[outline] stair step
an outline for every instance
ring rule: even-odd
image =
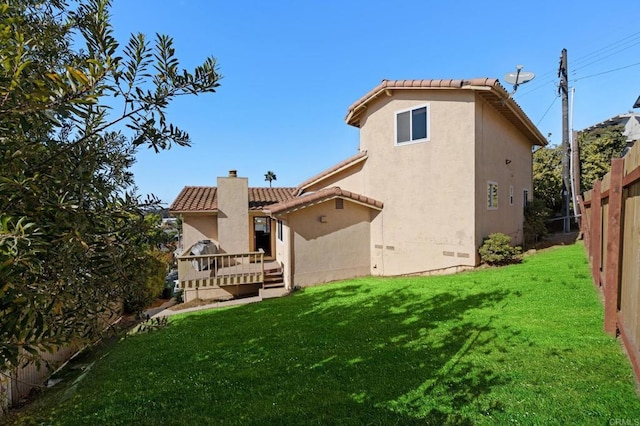
[[[270,288],[275,288],[284,287],[284,282],[277,282],[269,283],[265,282],[264,284],[263,282],[263,288],[267,289]]]

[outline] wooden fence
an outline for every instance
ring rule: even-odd
[[[52,372],[46,365],[47,362],[54,368],[62,364],[73,356],[77,352],[77,348],[73,347],[65,347],[53,353],[41,353],[42,360],[44,361],[39,367],[33,362],[15,369],[0,371],[0,421],[8,408],[20,402],[34,388],[43,386],[43,382],[47,379]]]
[[[604,330],[613,335],[620,335],[630,358],[637,378],[640,378],[640,145],[636,144],[625,157],[612,160],[611,172],[595,183],[592,190],[585,193],[583,198],[579,198],[580,209],[582,214],[581,227],[589,257],[594,283],[601,291],[604,299],[605,311]]]

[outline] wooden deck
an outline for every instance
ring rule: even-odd
[[[273,261],[264,262],[264,253],[260,252],[238,254],[225,254],[190,256],[182,256],[178,258],[179,280],[181,288],[185,289],[222,288],[231,286],[264,284],[265,278],[265,271],[280,271],[280,263]]]

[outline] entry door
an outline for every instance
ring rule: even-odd
[[[266,257],[272,257],[271,241],[272,243],[271,234],[271,219],[267,217],[254,217],[253,229],[254,231],[254,247],[255,251],[262,249],[264,252]]]

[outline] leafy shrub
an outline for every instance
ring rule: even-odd
[[[491,265],[503,265],[515,263],[519,263],[521,260],[519,256],[521,253],[521,248],[512,246],[511,243],[511,237],[502,233],[493,233],[484,239],[483,243],[479,250],[482,262]]]
[[[531,244],[535,243],[547,235],[548,230],[545,224],[550,215],[550,210],[542,200],[538,199],[535,199],[528,203],[524,210],[524,228],[523,226],[525,245],[529,246]]]
[[[128,313],[140,313],[146,307],[156,298],[162,294],[164,285],[167,266],[164,253],[157,250],[152,250],[140,256],[138,267],[135,273],[143,278],[139,280],[134,280],[128,285],[124,302],[124,310]]]
[[[183,294],[184,290],[183,289],[179,289],[174,292],[174,297],[177,303],[183,303],[184,301]]]

